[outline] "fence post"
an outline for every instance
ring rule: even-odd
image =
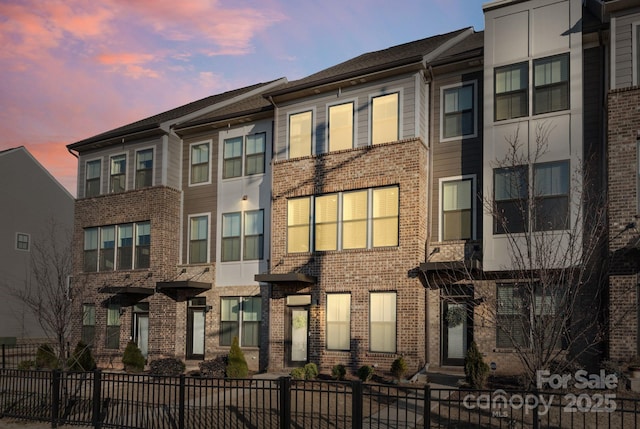
[[[5,369],[6,367],[6,348],[5,350],[6,345],[4,344],[2,344],[2,369]]]
[[[280,429],[290,429],[291,423],[291,419],[290,415],[291,409],[291,385],[290,378],[284,376],[279,378],[279,386],[280,402],[279,406],[280,410]]]
[[[102,414],[101,405],[101,378],[102,373],[100,369],[95,369],[93,373],[93,391],[92,414],[92,426],[96,429],[100,429],[102,422],[101,412]]]
[[[431,391],[430,384],[426,384],[424,390],[424,418],[423,416],[424,429],[429,429],[431,426],[431,416],[430,412],[431,408]]]
[[[52,370],[52,396],[51,419],[51,428],[57,428],[58,418],[59,414],[60,398],[60,384],[61,372],[58,370]]]
[[[362,429],[363,425],[363,386],[362,381],[358,380],[354,380],[352,383],[352,427],[355,429]]]
[[[184,374],[181,374],[179,378],[179,401],[178,408],[179,406],[178,413],[178,429],[184,429],[185,415],[185,383],[186,379]]]

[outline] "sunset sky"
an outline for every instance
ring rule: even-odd
[[[24,145],[75,197],[76,193],[76,159],[66,149],[66,145],[198,99],[237,88],[282,77],[295,80],[364,53],[466,27],[484,28],[482,6],[487,0],[185,0],[0,0],[0,150]]]

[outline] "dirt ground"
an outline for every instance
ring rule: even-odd
[[[51,429],[51,424],[49,423],[35,421],[10,419],[6,418],[2,418],[0,421],[0,429]],[[75,426],[65,425],[63,426],[58,426],[59,429],[76,429],[91,428],[87,426]]]

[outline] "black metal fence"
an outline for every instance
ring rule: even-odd
[[[50,422],[52,427],[64,424],[84,425],[100,428],[188,429],[209,428],[503,428],[640,428],[640,400],[619,397],[616,393],[594,390],[572,393],[489,390],[435,389],[425,386],[372,384],[355,381],[344,382],[323,380],[299,381],[284,377],[276,379],[218,379],[182,376],[172,377],[118,373],[0,370],[0,418],[7,417]]]
[[[37,350],[43,344],[0,344],[0,367],[3,369],[16,369],[22,363],[26,361],[35,361]],[[49,344],[55,349],[57,345]]]

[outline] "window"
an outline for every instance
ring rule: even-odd
[[[95,315],[95,304],[83,304],[82,328],[81,337],[82,340],[85,344],[90,346],[93,345],[95,336],[95,326],[96,322]]]
[[[527,116],[528,114],[528,63],[520,63],[495,69],[495,121]]]
[[[136,152],[136,172],[135,185],[136,189],[152,186],[153,178],[153,149],[147,149]]]
[[[121,270],[124,269],[131,269],[132,265],[133,251],[133,224],[118,225],[118,238],[117,261],[117,269]]]
[[[557,323],[553,320],[558,310],[558,301],[557,294],[553,291],[563,286],[548,285],[544,288],[538,285],[497,284],[497,301],[496,346],[500,348],[511,348],[517,346],[526,347],[533,342],[550,345],[558,340]]]
[[[569,69],[568,54],[564,54],[552,57],[534,60],[533,65],[534,76],[533,105],[534,114],[538,114],[568,109],[569,107]]]
[[[321,251],[398,246],[399,234],[399,202],[397,186],[343,192],[288,200],[288,253],[309,252],[310,233],[313,233],[314,251]],[[308,217],[313,203],[313,221]]]
[[[563,230],[568,228],[569,224],[569,161],[562,161],[558,162],[543,163],[534,165],[534,209],[533,218],[535,222],[534,229],[536,231]]]
[[[238,337],[241,346],[252,347],[259,347],[260,343],[260,329],[262,316],[261,305],[261,297],[225,297],[221,299],[221,313],[220,346],[231,346],[234,337]]]
[[[372,144],[377,144],[399,140],[399,93],[393,93],[391,94],[374,97],[372,100]]]
[[[473,214],[472,206],[473,200],[473,180],[470,178],[466,179],[444,181],[441,188],[442,196],[441,234],[444,241],[451,240],[464,240],[471,239],[473,234],[472,228],[473,222],[472,216]]]
[[[346,293],[333,293],[327,294],[326,335],[326,347],[330,350],[350,350],[350,294]]]
[[[370,345],[369,349],[373,352],[381,352],[396,353],[396,292],[372,292],[370,295],[370,334],[369,332]]]
[[[222,214],[222,252],[221,259],[223,262],[230,261],[239,261],[241,252],[241,213],[236,213]]]
[[[288,200],[287,233],[287,251],[290,253],[309,252],[310,218],[310,197],[305,197]]]
[[[17,250],[28,251],[30,250],[30,236],[29,234],[21,233],[16,233],[16,248]]]
[[[475,84],[471,83],[460,86],[449,88],[443,88],[442,93],[442,109],[443,113],[442,124],[442,139],[453,138],[467,136],[472,136],[476,134],[475,119]]]
[[[105,348],[110,349],[118,349],[120,345],[120,306],[115,304],[109,304],[107,310],[107,316],[106,337]]]
[[[260,133],[258,134],[250,135],[246,136],[246,148],[245,171],[246,175],[260,174],[265,172],[265,161],[266,139],[266,133]]]
[[[110,180],[110,192],[113,193],[124,192],[126,189],[126,155],[122,154],[117,156],[111,157]]]
[[[136,225],[136,239],[135,268],[137,269],[150,268],[150,222],[142,222],[137,224]]]
[[[85,272],[120,270],[142,269],[150,267],[150,223],[146,221],[133,224],[126,224],[88,228],[84,230],[84,257],[83,268]],[[136,235],[135,244],[133,238],[134,230]]]
[[[99,228],[89,228],[84,230],[84,271],[87,272],[97,271],[98,267],[98,242]]]
[[[223,170],[223,177],[224,179],[242,176],[242,157],[243,137],[237,137],[235,138],[224,140],[224,144],[223,155],[224,159]]]
[[[85,197],[92,197],[100,195],[100,188],[101,166],[101,160],[94,160],[86,163],[86,170]]]
[[[207,245],[208,241],[208,215],[196,216],[190,218],[190,229],[189,252],[189,263],[205,263],[208,259]]]
[[[353,148],[353,135],[354,131],[353,124],[353,111],[354,107],[353,103],[346,103],[329,107],[329,151],[335,151]]]
[[[263,210],[256,210],[254,211],[249,211],[245,213],[244,244],[243,256],[244,260],[259,260],[263,259],[264,239],[264,217]]]
[[[315,197],[315,250],[321,251],[328,250],[336,250],[337,246],[338,208],[338,194],[330,194],[326,195]]]
[[[100,228],[100,255],[99,270],[101,271],[114,270],[115,254],[115,226],[109,226]]]
[[[528,231],[528,166],[518,166],[516,167],[494,169],[494,211],[494,234],[517,233]]]
[[[296,158],[311,155],[312,139],[312,112],[310,111],[290,115],[289,120],[289,158]]]
[[[197,143],[191,145],[191,159],[190,180],[190,184],[209,183],[209,142],[206,143]]]

